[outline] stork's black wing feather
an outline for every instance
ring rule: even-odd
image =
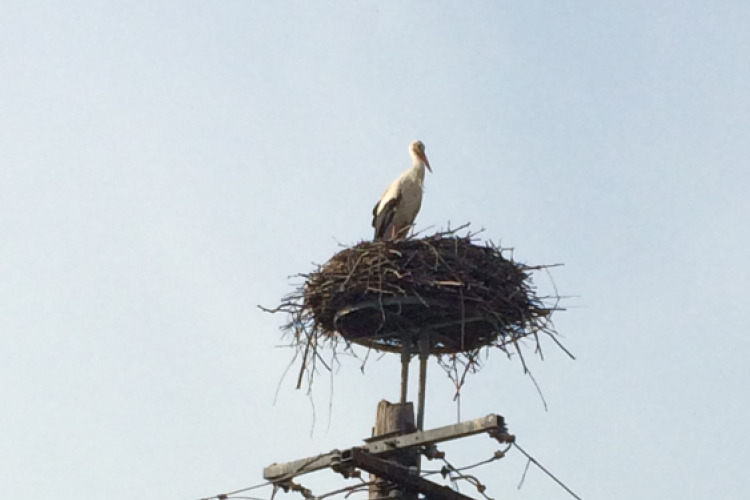
[[[395,215],[396,208],[401,199],[400,194],[394,198],[391,198],[379,211],[380,201],[375,207],[373,211],[373,218],[372,225],[375,229],[374,238],[376,240],[383,239],[392,223]]]

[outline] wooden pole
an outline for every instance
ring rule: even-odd
[[[375,425],[373,429],[373,437],[391,434],[396,435],[408,434],[415,431],[414,405],[410,402],[404,405],[391,403],[382,399],[378,404]],[[418,452],[414,448],[395,452],[388,459],[406,467],[416,467],[418,462]],[[391,489],[387,488],[388,483],[371,474],[370,481],[376,481],[376,485],[371,485],[369,489],[369,496],[371,500],[392,496]],[[402,492],[401,498],[405,500],[416,500],[416,494],[409,494]]]

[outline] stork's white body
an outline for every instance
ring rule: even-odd
[[[393,240],[406,237],[421,207],[425,174],[425,167],[430,168],[424,152],[424,146],[419,140],[411,144],[410,150],[413,160],[413,166],[401,174],[387,189],[373,209],[373,226],[375,230],[375,239]]]

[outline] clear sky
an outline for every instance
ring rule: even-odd
[[[750,228],[750,3],[735,1],[295,1],[4,1],[0,9],[0,497],[23,499],[195,499],[262,482],[263,466],[357,444],[370,433],[378,400],[398,398],[398,359],[370,359],[363,375],[356,360],[345,360],[335,377],[319,376],[312,401],[286,377],[274,406],[274,394],[291,354],[279,337],[284,318],[262,313],[255,305],[273,306],[292,288],[287,276],[308,271],[346,244],[370,237],[371,208],[389,182],[410,165],[406,146],[415,138],[424,141],[435,174],[428,174],[419,228],[471,222],[527,263],[566,263],[552,274],[570,309],[556,316],[556,326],[578,359],[572,362],[548,341],[545,361],[527,356],[550,407],[547,412],[518,362],[492,352],[483,371],[470,379],[462,397],[461,418],[502,413],[517,441],[585,499],[746,498],[750,483],[748,299]],[[526,461],[516,452],[477,472],[493,498],[570,498],[533,466],[520,492],[516,488]],[[455,423],[456,409],[449,380],[432,365],[426,426]],[[496,449],[488,438],[477,437],[444,448],[457,466],[486,458]],[[345,485],[342,478],[323,472],[300,480],[317,494]]]

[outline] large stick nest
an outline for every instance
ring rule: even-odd
[[[503,255],[504,251],[491,243],[478,244],[474,233],[459,237],[456,229],[426,237],[413,237],[399,241],[365,241],[341,251],[312,273],[299,275],[305,282],[285,298],[282,304],[271,312],[288,312],[289,322],[282,328],[292,336],[292,342],[302,359],[298,388],[305,372],[311,378],[318,361],[330,368],[318,352],[324,346],[337,346],[342,340],[348,348],[353,343],[386,352],[400,352],[405,347],[414,353],[420,338],[428,340],[430,353],[436,355],[457,384],[462,383],[467,372],[476,369],[479,349],[486,346],[498,347],[507,353],[510,345],[522,356],[517,344],[520,339],[531,337],[540,353],[539,333],[548,333],[559,346],[550,319],[552,312],[558,309],[558,295],[538,297],[531,279],[532,272],[549,267],[521,264]]]

